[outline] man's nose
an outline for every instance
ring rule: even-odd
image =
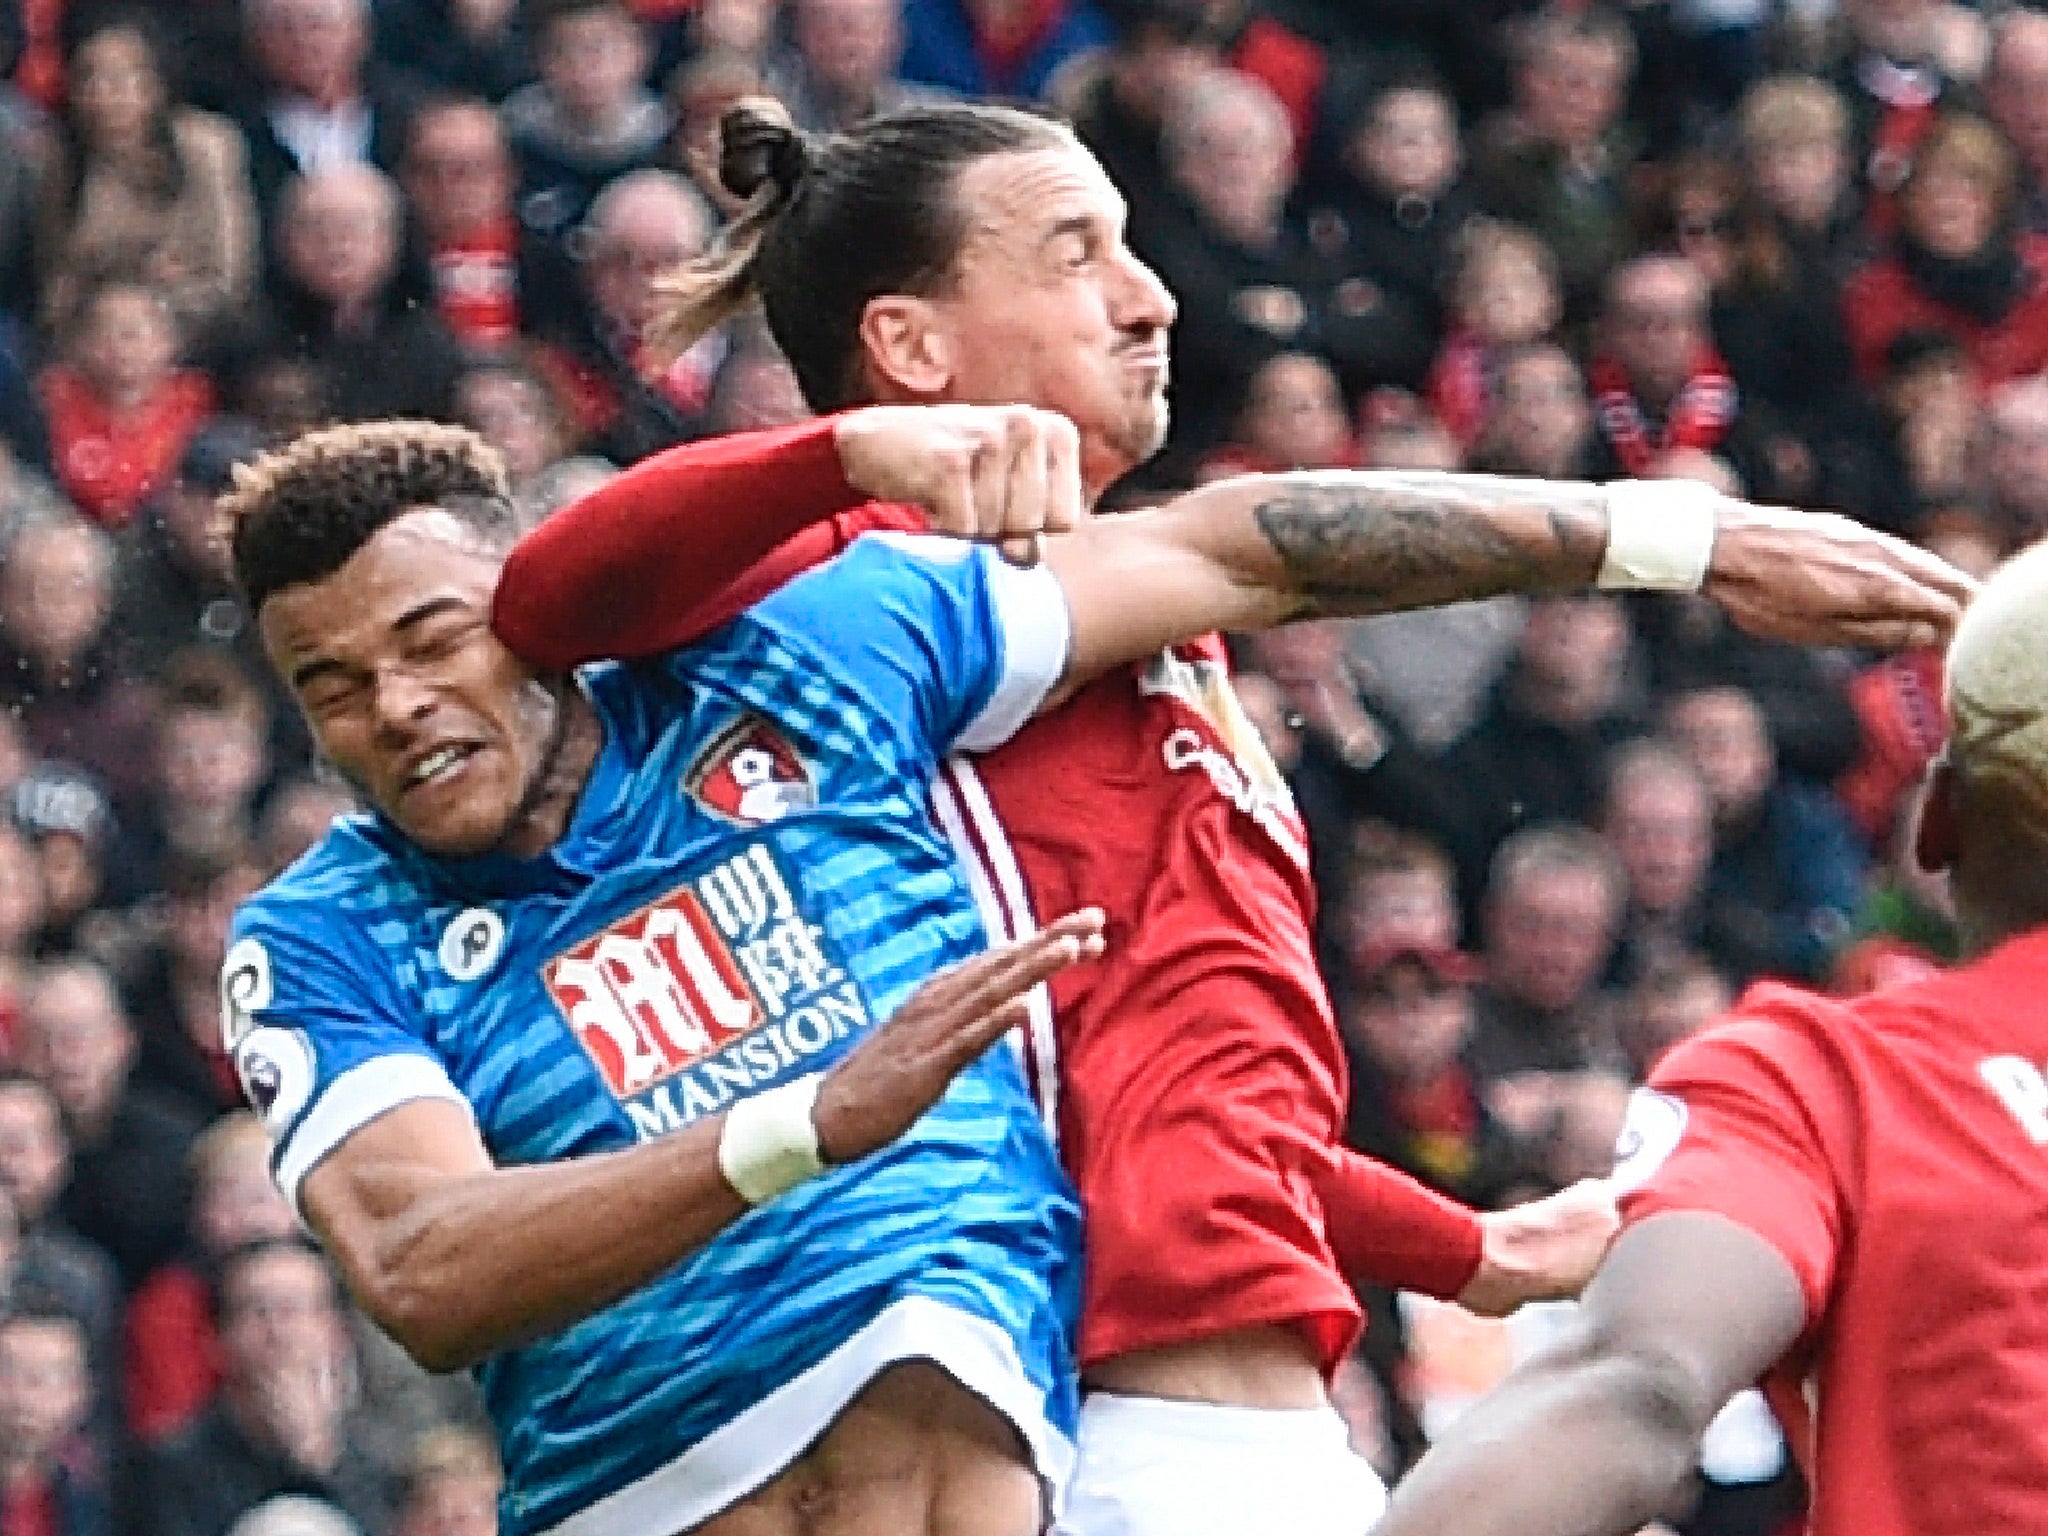
[[[379,674],[376,685],[376,720],[380,733],[402,735],[408,734],[431,715],[434,705],[434,690],[408,669],[392,668]]]
[[[1156,273],[1134,254],[1125,252],[1123,264],[1126,281],[1120,297],[1119,322],[1122,328],[1162,330],[1169,329],[1177,317],[1178,305],[1173,295]]]

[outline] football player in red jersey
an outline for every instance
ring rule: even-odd
[[[1337,1145],[1344,1091],[1341,1052],[1309,940],[1313,896],[1299,821],[1229,691],[1219,643],[1182,646],[1081,690],[995,755],[951,767],[936,798],[995,934],[1023,931],[1075,889],[1109,909],[1112,963],[1094,985],[1056,988],[1028,1034],[1043,1097],[1092,1220],[1081,1350],[1091,1395],[1066,1527],[1080,1533],[1357,1532],[1377,1513],[1377,1489],[1349,1463],[1322,1381],[1358,1325],[1347,1272],[1496,1308],[1575,1287],[1608,1235],[1603,1193],[1484,1219]],[[1171,299],[1122,243],[1122,202],[1092,159],[1059,126],[995,109],[951,106],[884,118],[816,150],[756,110],[728,119],[727,179],[754,203],[720,265],[699,271],[697,320],[756,288],[814,406],[832,411],[863,402],[1028,402],[1060,411],[1079,431],[1030,410],[930,414],[919,455],[888,446],[903,414],[883,411],[664,456],[542,527],[513,555],[498,594],[496,624],[512,647],[545,666],[677,646],[866,528],[924,526],[913,509],[871,505],[800,532],[868,496],[924,503],[949,527],[1016,535],[1071,519],[1075,473],[1088,501],[1160,446]],[[1264,621],[1543,588],[1665,579],[1627,553],[1613,494],[1589,487],[1431,477],[1333,477],[1217,485],[1160,512],[1161,528],[1206,527],[1249,588],[1277,555],[1292,589],[1327,593]],[[1752,625],[1785,638],[1872,636],[1845,623],[1853,612],[1911,613],[1916,556],[1840,525],[1721,503],[1684,573]],[[1062,582],[1105,585],[1131,607],[1172,584],[1162,568],[1089,568],[1080,536],[1046,550]],[[728,593],[717,586],[787,534],[797,539]]]
[[[1949,757],[1935,771],[1918,839],[1922,864],[1949,873],[1969,963],[1845,1002],[1768,984],[1751,990],[1723,1022],[1675,1048],[1635,1098],[1616,1171],[1627,1225],[1588,1290],[1571,1336],[1509,1379],[1417,1466],[1379,1530],[1386,1536],[1588,1536],[1635,1531],[1681,1493],[1705,1425],[1731,1395],[1761,1378],[1810,1476],[1813,1536],[1964,1536],[2048,1529],[2048,1017],[2040,1003],[2048,988],[2048,546],[2037,545],[1994,575],[1963,619],[1948,657]]]

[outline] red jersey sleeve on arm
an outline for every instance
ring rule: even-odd
[[[1632,1103],[1613,1174],[1625,1226],[1668,1211],[1719,1213],[1770,1243],[1793,1268],[1805,1296],[1809,1324],[1824,1312],[1844,1236],[1845,1199],[1829,1147],[1841,1145],[1829,1128],[1845,1120],[1845,1093],[1832,1058],[1815,1034],[1817,1026],[1775,1010],[1758,1017],[1746,1002],[1734,1018],[1679,1046],[1662,1062]]]
[[[705,606],[790,537],[862,502],[840,468],[832,418],[788,428],[710,439],[666,451],[638,464],[526,534],[509,556],[494,597],[493,626],[508,646],[533,664],[560,670],[598,657],[649,654],[683,643],[677,621]]]
[[[1446,1300],[1454,1299],[1472,1279],[1481,1258],[1482,1231],[1477,1213],[1394,1168],[1342,1147],[1315,1181],[1324,1206],[1329,1242],[1348,1280],[1410,1290]]]

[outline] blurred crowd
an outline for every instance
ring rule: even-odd
[[[1357,467],[1549,477],[1690,476],[1754,498],[1836,509],[1981,570],[2048,531],[2048,13],[1926,0],[1644,0],[1619,6],[1487,0],[0,0],[0,1536],[480,1536],[495,1529],[493,1452],[462,1384],[423,1377],[352,1314],[278,1195],[219,1048],[216,978],[229,912],[348,807],[266,672],[211,522],[212,500],[261,446],[327,420],[416,413],[470,423],[501,449],[534,520],[651,451],[805,413],[787,366],[747,316],[671,360],[640,345],[662,272],[702,248],[734,209],[713,168],[721,110],[765,90],[818,130],[935,94],[1036,99],[1069,116],[1129,196],[1131,242],[1179,294],[1174,431],[1166,453],[1119,495],[1133,503],[1242,470]],[[1326,962],[1353,1062],[1352,1141],[1475,1203],[1507,1201],[1607,1169],[1624,1099],[1660,1055],[1760,979],[1867,990],[1943,963],[1955,940],[1943,897],[1905,854],[1916,782],[1941,740],[1939,657],[1808,653],[1751,642],[1698,599],[1589,595],[1291,629],[1243,648],[1243,700],[1290,777],[1316,839]],[[1383,1297],[1364,1354],[1339,1382],[1363,1448],[1397,1471],[1459,1362],[1430,1357],[1413,1311]],[[1766,1424],[1732,1430],[1690,1531],[1770,1534],[1797,1516],[1796,1481]]]

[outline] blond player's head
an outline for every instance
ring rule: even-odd
[[[1994,573],[1966,612],[1949,650],[1947,683],[1951,736],[1947,763],[1937,776],[1922,832],[1921,857],[1931,868],[1952,868],[1965,927],[1999,933],[2048,921],[2048,542],[2020,554]]]

